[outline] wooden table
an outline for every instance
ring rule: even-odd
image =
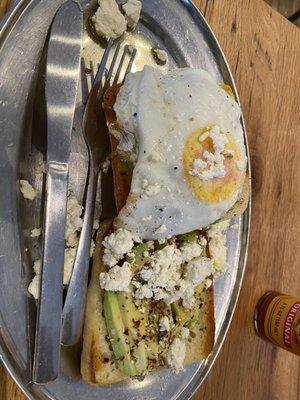
[[[300,30],[275,12],[261,0],[195,0],[216,34],[228,60],[236,81],[242,104],[248,132],[253,172],[253,213],[249,257],[246,275],[235,315],[223,347],[210,375],[193,400],[293,400],[300,399],[300,367],[299,358],[261,340],[255,335],[252,322],[253,313],[256,302],[265,291],[273,289],[300,297],[300,244],[300,51]],[[1,373],[0,400],[25,400],[23,396],[3,369]]]

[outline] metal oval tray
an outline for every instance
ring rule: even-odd
[[[19,193],[18,179],[28,179],[41,193],[43,178],[43,156],[45,152],[43,137],[44,129],[42,93],[45,78],[38,69],[44,60],[43,49],[49,25],[62,0],[20,0],[0,24],[0,154],[1,175],[0,196],[1,209],[0,214],[0,282],[1,358],[15,380],[30,399],[80,400],[111,399],[188,399],[201,384],[209,371],[221,347],[233,313],[242,281],[246,258],[249,232],[250,209],[241,217],[235,219],[232,223],[237,224],[238,229],[228,229],[227,235],[229,271],[215,281],[215,305],[216,327],[215,346],[207,360],[190,366],[177,375],[165,369],[151,374],[141,382],[134,380],[112,386],[99,388],[88,385],[81,380],[79,369],[80,347],[62,350],[61,374],[55,382],[42,386],[33,385],[30,381],[30,373],[35,315],[35,303],[27,293],[26,289],[31,278],[33,261],[38,257],[39,243],[29,237],[31,229],[41,225],[41,194],[33,203],[22,199]],[[216,80],[230,84],[238,98],[233,80],[224,56],[210,28],[190,0],[144,0],[141,20],[135,33],[126,35],[124,42],[136,45],[138,56],[134,65],[135,70],[141,69],[144,64],[154,64],[150,52],[152,45],[158,45],[168,51],[169,63],[163,69],[188,66],[204,68],[212,74]],[[87,164],[87,157],[84,146],[78,134],[84,101],[86,94],[83,89],[79,95],[74,125],[75,129],[72,145],[70,187],[77,197],[82,200]],[[96,68],[103,51],[85,32],[83,56],[87,65]],[[86,17],[90,12],[90,6],[82,0]]]

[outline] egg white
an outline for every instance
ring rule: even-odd
[[[133,172],[130,196],[115,222],[116,227],[123,227],[138,234],[142,239],[159,239],[195,230],[209,225],[223,216],[236,202],[241,191],[246,168],[246,157],[242,126],[240,122],[241,111],[238,105],[212,78],[208,73],[202,70],[186,68],[164,74],[153,68],[145,67],[143,71],[133,74],[129,74],[118,96],[114,107],[119,125],[124,132],[120,145],[125,141],[128,150],[135,153],[135,164]],[[196,197],[187,181],[183,166],[183,155],[188,138],[197,131],[216,125],[224,132],[229,132],[234,144],[238,149],[241,162],[239,166],[239,181],[237,186],[228,197],[217,201],[203,201]]]

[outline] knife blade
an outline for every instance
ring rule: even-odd
[[[38,306],[32,379],[36,383],[44,383],[52,381],[58,376],[60,363],[60,346],[63,285],[63,278],[66,216],[70,150],[73,120],[75,110],[79,78],[82,41],[83,21],[82,11],[77,3],[73,0],[69,0],[60,7],[55,16],[52,25],[49,38],[46,69],[46,79],[45,92],[47,116],[47,160],[46,197],[44,218],[42,268],[41,274],[40,295]]]

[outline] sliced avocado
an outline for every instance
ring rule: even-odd
[[[164,243],[160,243],[157,241],[154,242],[154,247],[155,251],[160,250],[162,250],[168,243],[166,240]]]
[[[138,375],[142,374],[146,370],[148,362],[146,350],[145,346],[145,342],[142,338],[146,335],[146,318],[144,314],[139,311],[133,300],[132,292],[117,292],[117,298],[119,307],[122,311],[121,313],[124,327],[124,331],[128,337],[128,340],[130,345],[130,349],[134,356],[136,360],[136,370]]]
[[[177,236],[178,240],[182,243],[186,242],[193,243],[197,241],[199,235],[198,235],[197,231],[193,231],[188,233],[182,234]]]
[[[204,284],[199,284],[195,289],[195,303],[191,310],[186,309],[182,304],[181,300],[174,302],[171,306],[176,325],[175,330],[177,333],[178,328],[186,327],[190,329],[194,326],[199,317],[201,307],[203,290],[204,290]]]
[[[164,365],[165,361],[165,354],[169,347],[172,334],[173,324],[170,331],[160,331],[160,326],[159,322],[161,317],[166,316],[171,320],[173,320],[171,306],[166,305],[163,301],[152,302],[156,305],[149,313],[148,326],[149,339],[147,341],[147,350],[149,361],[148,370],[156,369],[159,365]]]
[[[134,168],[134,164],[130,161],[126,160],[121,160],[120,165],[120,173],[124,172],[128,174],[132,174]]]
[[[141,243],[135,246],[132,251],[134,253],[135,257],[135,263],[137,263],[143,258],[143,254],[144,252],[149,250],[149,247],[148,242],[144,242],[146,243]]]
[[[149,257],[145,257],[144,254],[145,251],[149,251],[151,246],[150,245],[151,242],[144,242],[146,243],[141,243],[137,245],[133,248],[132,253],[134,254],[134,258],[130,260],[128,259],[126,260],[132,263],[132,266],[133,274],[137,274],[149,260]]]
[[[119,368],[126,374],[130,376],[134,376],[138,375],[138,373],[134,362],[131,357],[130,348],[127,336],[124,333],[124,329],[125,329],[121,312],[118,301],[117,293],[108,291],[105,291],[103,301],[104,314],[109,337],[113,352],[116,358]]]

